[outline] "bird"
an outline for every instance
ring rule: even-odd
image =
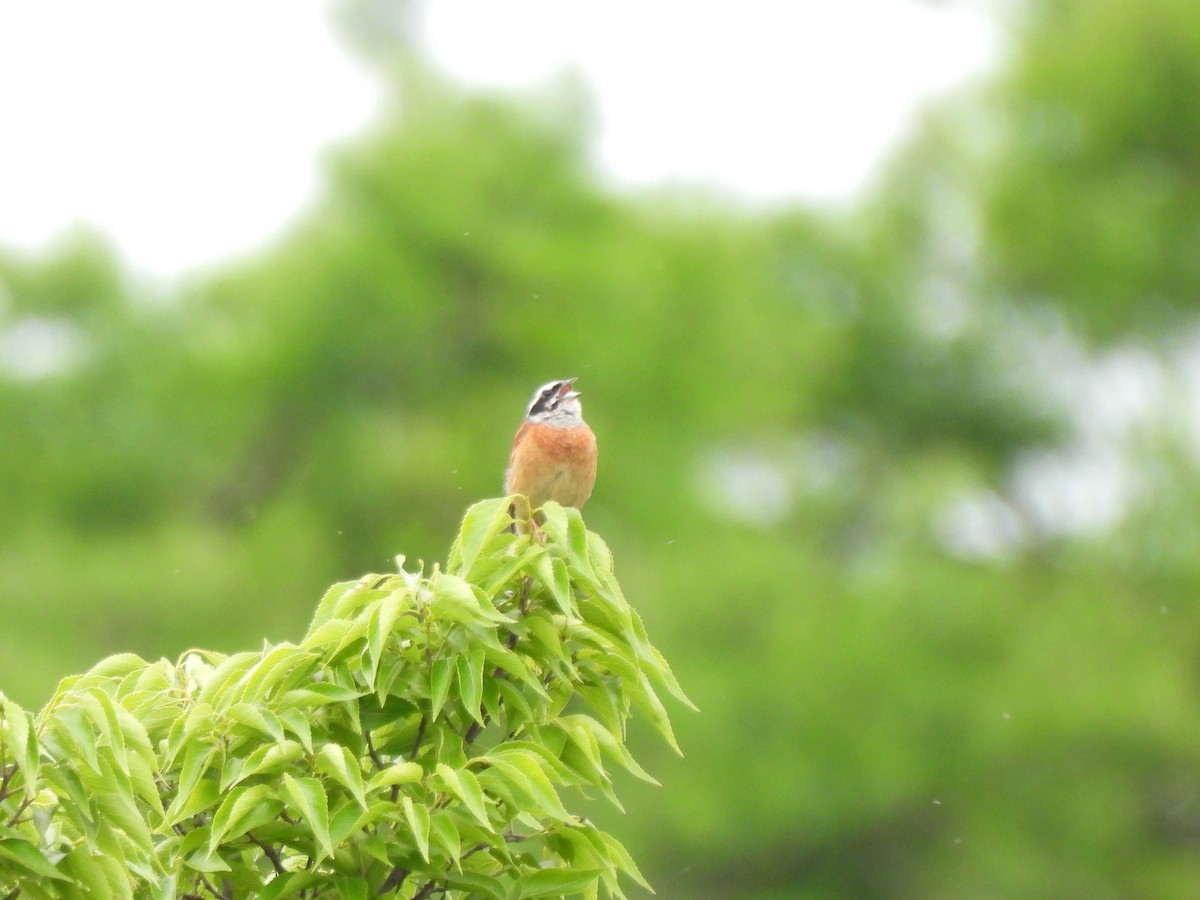
[[[547,382],[535,391],[528,406],[525,417],[514,438],[509,464],[505,474],[505,491],[507,495],[522,494],[528,498],[531,509],[537,509],[549,501],[581,509],[593,491],[597,467],[597,442],[594,434],[583,418],[579,392],[574,387],[577,377]]]

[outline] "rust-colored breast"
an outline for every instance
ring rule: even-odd
[[[595,437],[589,427],[560,428],[526,422],[518,429],[505,481],[505,492],[526,494],[535,509],[551,499],[565,506],[581,508],[592,493],[596,477],[597,449]]]

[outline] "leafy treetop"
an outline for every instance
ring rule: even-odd
[[[228,656],[199,649],[151,664],[132,654],[109,657],[86,674],[65,679],[44,709],[34,716],[0,694],[0,896],[28,898],[117,897],[189,898],[459,897],[623,896],[619,872],[649,888],[621,842],[570,810],[568,803],[595,790],[617,804],[610,773],[615,766],[653,783],[625,748],[626,722],[636,707],[673,747],[675,740],[657,688],[688,702],[615,582],[611,553],[574,510],[548,503],[542,526],[530,535],[512,533],[509,498],[480,502],[469,509],[444,571],[401,571],[334,585],[321,600],[305,638]]]

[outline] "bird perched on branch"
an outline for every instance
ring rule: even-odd
[[[505,479],[505,493],[526,495],[533,510],[552,500],[564,506],[581,508],[592,493],[596,475],[597,447],[595,436],[583,419],[579,392],[573,389],[575,377],[546,383],[534,392],[523,422],[516,434]]]

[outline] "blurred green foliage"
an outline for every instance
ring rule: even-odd
[[[191,279],[168,297],[135,281],[96,235],[72,235],[40,257],[0,256],[4,334],[28,334],[50,360],[37,375],[0,355],[4,506],[0,508],[0,686],[23,705],[40,704],[57,678],[116,650],[171,657],[192,644],[230,652],[299,635],[324,584],[383,566],[396,553],[438,560],[467,502],[497,493],[511,435],[531,388],[553,376],[579,375],[588,418],[601,439],[600,480],[585,517],[613,548],[622,584],[703,713],[678,719],[683,761],[633,742],[664,788],[632,791],[621,833],[662,896],[833,897],[1190,896],[1200,875],[1200,722],[1197,669],[1200,508],[1184,403],[1168,409],[1130,458],[1140,490],[1118,526],[1071,534],[1047,528],[1020,487],[1030,457],[1075,442],[1090,400],[1063,396],[1061,344],[1085,358],[1132,341],[1164,365],[1195,324],[1200,197],[1200,9],[1185,0],[1029,0],[1013,10],[1010,57],[990,84],[936,109],[860,208],[845,215],[735,210],[694,195],[618,196],[601,188],[586,165],[586,137],[557,106],[458,91],[425,74],[400,80],[401,111],[330,156],[326,192],[288,235],[255,257]],[[961,502],[987,498],[983,545],[962,540]]]

